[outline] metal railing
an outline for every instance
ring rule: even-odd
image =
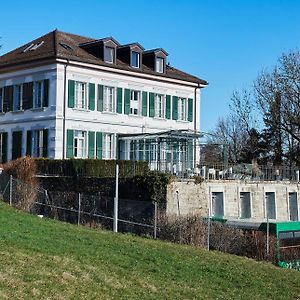
[[[242,164],[222,164],[204,163],[200,163],[192,172],[192,176],[200,176],[205,179],[218,180],[238,180],[261,181],[294,181],[299,182],[300,178],[300,167],[280,166],[274,166],[240,163]]]

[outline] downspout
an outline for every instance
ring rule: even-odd
[[[62,158],[65,159],[66,157],[66,128],[66,105],[67,95],[67,91],[66,87],[67,83],[66,76],[67,78],[67,68],[69,64],[69,58],[64,66],[64,92],[63,109],[63,129],[62,127],[63,133],[63,138],[62,142],[63,144],[62,150],[63,148],[63,153]]]
[[[195,135],[197,132],[197,89],[200,89],[200,85],[199,82],[197,87],[195,87],[194,94],[194,129]],[[197,166],[196,157],[197,153],[196,142],[194,145],[194,155],[193,153],[194,158],[194,162],[193,167],[196,168]],[[198,162],[200,165],[200,152],[199,154],[199,162]],[[200,132],[200,127],[199,130]],[[199,150],[200,151],[200,147]],[[199,104],[200,106],[200,103]],[[200,115],[199,116],[200,118]]]

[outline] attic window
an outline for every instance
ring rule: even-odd
[[[44,44],[44,41],[42,41],[36,44],[33,44],[33,43],[25,48],[23,51],[23,53],[27,52],[28,51],[33,51],[37,49]]]
[[[104,61],[108,63],[114,63],[115,53],[115,49],[112,47],[105,46],[104,51]]]
[[[131,54],[131,66],[135,68],[139,68],[140,66],[140,53],[135,51],[132,51]]]
[[[156,61],[155,66],[156,72],[160,73],[164,73],[164,58],[158,57],[156,57]]]
[[[63,43],[59,43],[63,48],[69,51],[72,51],[74,49],[72,47],[67,44]]]

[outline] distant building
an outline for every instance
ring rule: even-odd
[[[208,85],[206,81],[169,66],[166,51],[160,48],[146,51],[139,43],[121,45],[113,38],[94,39],[62,32],[55,30],[0,57],[0,163],[27,155],[57,159],[65,158],[130,159],[146,159],[154,169],[159,168],[156,162],[164,161],[169,170],[181,168],[189,155],[189,169],[195,166],[198,154],[190,149],[195,148],[200,126],[200,90]],[[163,138],[171,130],[172,140]],[[173,138],[179,134],[180,139]]]

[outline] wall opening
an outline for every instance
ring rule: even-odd
[[[240,216],[242,218],[251,218],[251,205],[250,192],[241,192],[240,195],[240,205],[241,209]]]
[[[288,196],[289,200],[289,219],[292,221],[298,221],[298,208],[297,193],[295,192],[289,192]]]
[[[275,196],[275,192],[267,192],[265,193],[266,207],[266,213],[265,217],[269,219],[276,219],[276,213]]]
[[[223,192],[212,192],[212,216],[217,217],[223,217],[224,215],[224,199]]]

